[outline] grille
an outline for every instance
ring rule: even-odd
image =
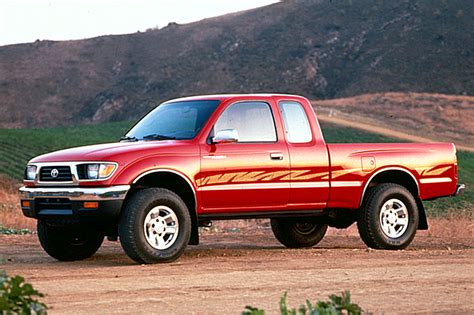
[[[51,182],[59,182],[72,181],[72,175],[71,170],[69,166],[45,166],[40,169],[40,181]],[[51,174],[54,168],[55,170],[56,168],[58,176],[54,177]]]
[[[71,210],[72,208],[72,204],[70,200],[65,198],[37,198],[35,201],[35,208],[37,211],[46,210]]]

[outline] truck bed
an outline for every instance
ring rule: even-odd
[[[457,164],[454,145],[449,143],[361,143],[357,144],[327,144],[330,161],[330,194],[328,208],[359,208],[363,193],[367,188],[367,184],[382,171],[392,170],[394,174],[405,174],[415,181],[421,200],[426,200],[451,195],[456,191],[457,175]]]

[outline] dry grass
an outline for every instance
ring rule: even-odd
[[[0,226],[7,228],[21,229],[25,229],[36,230],[36,220],[25,217],[22,213],[21,209],[19,205],[19,198],[17,192],[20,185],[18,182],[11,179],[3,175],[0,175]]]

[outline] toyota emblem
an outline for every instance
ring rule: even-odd
[[[50,174],[52,178],[56,178],[59,174],[59,171],[55,168],[53,169],[52,169]]]

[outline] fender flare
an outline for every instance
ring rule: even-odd
[[[196,190],[190,179],[182,173],[172,169],[162,168],[158,168],[150,170],[144,172],[139,175],[133,180],[132,185],[138,182],[142,178],[148,175],[155,173],[170,173],[174,174],[178,176],[186,181],[193,194],[195,209],[189,209],[192,223],[191,237],[189,243],[191,245],[199,245],[199,234],[198,227],[199,225],[197,215],[198,217],[197,210],[198,205],[197,200]]]
[[[420,230],[428,230],[428,224],[427,220],[426,211],[422,202],[421,198],[419,197],[420,191],[419,183],[415,176],[411,172],[406,169],[399,167],[387,167],[378,170],[371,175],[367,181],[362,192],[359,207],[361,207],[368,187],[371,182],[375,176],[386,171],[400,171],[410,175],[416,185],[417,191],[417,195],[414,197],[416,201],[419,214],[419,221],[417,229]]]

